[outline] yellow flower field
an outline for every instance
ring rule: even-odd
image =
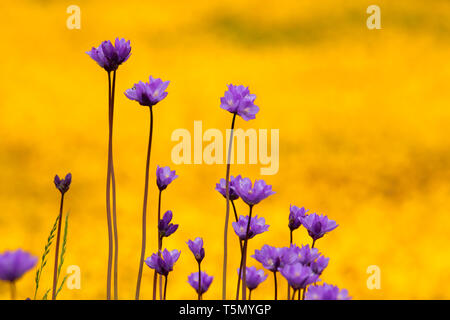
[[[132,56],[117,72],[114,148],[119,230],[119,298],[133,299],[140,252],[142,203],[148,130],[148,110],[125,97],[123,92],[140,80],[147,81],[149,74],[170,81],[168,97],[154,108],[155,126],[151,163],[147,256],[156,251],[157,188],[155,182],[156,164],[170,166],[179,176],[164,193],[162,210],[172,210],[180,229],[163,243],[166,248],[182,250],[168,283],[167,299],[196,299],[196,294],[187,282],[187,276],[198,269],[185,241],[199,236],[204,238],[206,254],[202,269],[216,277],[204,299],[221,299],[222,255],[225,202],[214,186],[225,174],[225,165],[176,165],[171,161],[172,131],[183,127],[193,132],[194,121],[203,120],[203,129],[216,128],[226,132],[232,115],[218,107],[228,83],[248,85],[260,109],[254,121],[237,120],[236,128],[280,129],[279,172],[275,175],[260,176],[260,165],[232,165],[231,174],[266,180],[277,193],[255,207],[255,215],[264,216],[271,229],[249,241],[249,254],[267,243],[281,247],[289,244],[288,216],[290,203],[327,215],[340,226],[317,242],[318,249],[331,260],[321,279],[347,289],[354,299],[450,299],[450,259],[450,86],[450,5],[449,1],[379,0],[382,30],[369,30],[366,25],[368,1],[315,0],[129,1],[80,0],[75,3],[81,10],[81,30],[69,30],[66,25],[68,1],[20,0],[0,3],[2,36],[0,66],[0,250],[23,248],[39,258],[59,208],[59,194],[52,183],[55,174],[73,173],[73,182],[65,200],[65,210],[70,212],[69,236],[65,266],[78,265],[81,271],[81,290],[64,288],[59,299],[105,299],[107,239],[105,196],[107,149],[107,75],[85,52],[102,41],[122,37],[131,40]],[[229,238],[228,298],[234,297],[240,252],[230,224]],[[34,268],[17,283],[18,298],[24,299],[34,294]],[[152,299],[153,271],[145,265],[140,298]],[[367,268],[373,264],[381,269],[381,289],[369,290]],[[270,276],[251,297],[255,299],[273,299],[273,282]],[[38,298],[52,285],[53,250],[45,270]],[[296,243],[311,243],[305,229],[300,229],[293,234]],[[9,285],[0,282],[0,299],[9,299]],[[238,212],[247,215],[247,207],[239,201]],[[280,298],[287,293],[284,279],[280,285]],[[248,264],[261,267],[252,257]]]

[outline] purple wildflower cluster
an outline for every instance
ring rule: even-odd
[[[265,244],[251,256],[262,265],[263,269],[258,269],[254,266],[248,266],[247,254],[251,239],[268,231],[269,226],[263,216],[255,214],[256,206],[275,193],[270,185],[263,180],[245,178],[240,175],[234,176],[230,175],[230,159],[228,159],[225,178],[220,179],[215,188],[226,200],[222,289],[222,298],[226,300],[228,241],[227,243],[229,212],[231,202],[235,218],[232,224],[239,246],[240,261],[238,269],[236,299],[246,300],[251,298],[252,294],[268,277],[264,269],[273,275],[274,283],[275,299],[278,299],[278,274],[286,280],[288,289],[287,299],[328,300],[350,300],[347,290],[325,283],[317,284],[328,266],[330,259],[321,254],[315,246],[316,242],[338,226],[336,222],[321,214],[311,213],[303,207],[291,205],[288,220],[290,236],[290,245],[285,247],[276,247]],[[168,94],[167,89],[170,82],[150,76],[148,82],[139,81],[123,93],[127,98],[149,108],[150,116],[149,138],[146,161],[142,219],[142,242],[135,298],[139,299],[144,264],[153,270],[153,300],[157,298],[157,291],[159,287],[159,298],[165,300],[167,295],[167,281],[181,255],[180,249],[169,250],[163,246],[163,240],[175,234],[180,225],[172,223],[173,215],[171,210],[166,211],[161,218],[162,194],[178,176],[170,167],[156,166],[156,187],[159,193],[157,208],[157,249],[146,258],[147,211],[150,169],[150,159],[153,134],[153,106],[165,99]],[[114,43],[106,41],[86,53],[108,73],[109,132],[106,189],[108,233],[109,246],[106,293],[107,300],[111,298],[112,286],[114,293],[114,298],[118,300],[118,228],[116,216],[116,197],[112,146],[115,85],[116,71],[131,55],[130,41],[117,38]],[[43,268],[47,262],[46,258],[55,237],[56,243],[52,299],[55,299],[64,282],[58,287],[58,276],[64,257],[67,226],[67,216],[61,252],[60,250],[61,226],[64,198],[70,187],[73,176],[69,173],[62,180],[57,174],[54,179],[54,185],[61,193],[60,211],[49,237],[41,260],[41,264],[36,273],[36,285],[35,298]],[[260,109],[255,104],[256,95],[250,93],[249,88],[242,85],[229,84],[228,89],[220,100],[220,107],[233,114],[228,155],[231,154],[234,128],[237,116],[247,121],[255,118]],[[15,282],[36,265],[38,259],[21,249],[0,254],[0,280],[10,282],[13,289]],[[197,269],[187,277],[187,282],[195,291],[200,301],[213,283],[214,277],[202,270],[202,263],[206,257],[203,238],[197,237],[186,242],[197,264]],[[303,226],[312,240],[312,244],[298,246],[293,240],[293,232]],[[240,198],[249,214],[239,215],[236,204]],[[11,291],[14,299],[15,289]]]

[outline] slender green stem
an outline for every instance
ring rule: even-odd
[[[55,259],[54,270],[53,281],[52,300],[56,299],[58,271],[58,265],[59,247],[60,243],[61,227],[62,214],[63,210],[64,197],[64,193],[61,193],[60,209],[59,212],[57,235],[56,241],[55,254]]]
[[[112,196],[112,214],[113,224],[114,246],[114,262],[113,275],[114,295],[114,299],[117,300],[118,298],[118,260],[119,244],[117,223],[116,204],[116,188],[114,168],[113,153],[113,144],[111,140],[110,161],[110,172],[111,176]],[[114,107],[115,88],[116,78],[116,71],[113,71],[112,88],[111,96],[110,98],[111,102],[110,107],[110,119],[111,135],[113,131]]]
[[[249,295],[248,300],[251,300],[251,298],[253,290],[249,290]]]
[[[225,217],[224,236],[224,247],[223,268],[223,272],[222,295],[222,300],[226,300],[226,287],[227,267],[228,245],[227,246],[228,234],[229,213],[230,205],[229,207],[230,198],[229,189],[230,185],[229,184],[230,168],[231,156],[233,137],[236,114],[234,114],[232,120],[231,129],[227,159],[226,180],[226,213]]]
[[[11,300],[15,300],[16,298],[16,285],[14,281],[11,281],[10,284],[10,288]]]
[[[304,296],[305,289],[299,289],[298,292],[298,300],[300,300],[301,293],[302,291]]]
[[[108,115],[109,113],[108,122],[109,126],[108,143],[108,157],[107,170],[106,193],[106,207],[107,215],[108,237],[108,257],[107,278],[107,282],[106,291],[107,300],[111,300],[111,276],[112,272],[113,248],[113,235],[111,217],[111,203],[110,199],[111,195],[111,163],[112,141],[112,120],[111,95],[112,89],[111,74],[112,73],[108,72]]]
[[[312,245],[311,248],[314,248],[316,240],[313,239]]]
[[[305,300],[306,290],[307,292],[307,287],[305,287],[302,292],[302,300]],[[299,299],[300,301],[300,298]]]
[[[250,205],[249,208],[250,211],[248,221],[244,243],[242,258],[243,263],[242,264],[242,275],[243,273],[242,280],[242,300],[246,300],[246,260],[248,243],[248,239],[250,228],[252,215],[252,211],[253,205]]]
[[[148,191],[149,169],[150,159],[151,153],[151,149],[153,130],[153,114],[152,107],[150,107],[150,126],[148,148],[147,152],[146,169],[145,177],[144,196],[143,205],[142,228],[142,239],[141,252],[137,282],[136,289],[135,299],[139,301],[140,289],[144,260],[145,256],[146,242],[146,217],[147,207]]]
[[[297,292],[299,289],[293,289],[293,292],[291,300],[295,300],[295,296]]]

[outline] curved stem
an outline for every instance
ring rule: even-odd
[[[112,262],[113,258],[112,254],[113,248],[113,237],[111,217],[111,203],[110,199],[111,193],[111,163],[112,141],[112,122],[111,93],[112,89],[111,78],[111,74],[112,73],[108,72],[108,104],[109,102],[108,111],[109,116],[108,119],[109,126],[108,143],[108,157],[107,170],[106,193],[106,206],[107,216],[108,238],[108,256],[107,279],[107,285],[106,290],[107,300],[111,300],[111,282]]]
[[[316,240],[313,239],[312,245],[311,248],[314,248]]]
[[[252,291],[254,290],[249,290],[249,299],[247,300],[251,300]]]
[[[150,107],[150,127],[148,147],[147,153],[146,170],[145,177],[144,196],[143,205],[142,228],[142,243],[141,252],[137,282],[135,298],[137,300],[139,300],[140,288],[142,276],[142,272],[145,254],[146,242],[146,217],[147,205],[148,191],[149,169],[150,160],[153,129],[153,114],[152,107]]]
[[[116,209],[116,188],[113,158],[113,147],[111,141],[110,162],[110,169],[112,190],[112,208],[113,229],[114,241],[114,270],[113,274],[114,292],[114,299],[117,300],[118,298],[118,256],[119,246]],[[116,70],[113,73],[112,87],[111,98],[111,104],[110,108],[111,116],[110,123],[111,121],[111,132],[113,132],[114,105],[115,88],[116,78]]]
[[[224,236],[224,247],[223,268],[223,272],[222,295],[222,300],[226,300],[226,290],[227,262],[228,248],[227,243],[229,216],[229,211],[230,207],[229,204],[230,200],[229,196],[229,185],[230,167],[230,163],[232,147],[234,129],[236,114],[234,114],[232,120],[230,137],[229,141],[229,145],[227,158],[226,181],[226,213],[225,217]]]
[[[64,193],[61,193],[61,197],[58,224],[57,234],[55,250],[55,261],[54,268],[53,281],[52,300],[56,300],[56,295],[58,276],[58,259],[60,242],[61,228],[61,224],[63,208],[64,197]]]
[[[242,256],[242,262],[243,260],[242,267],[242,275],[243,273],[242,280],[242,300],[246,300],[246,260],[248,243],[248,239],[250,228],[252,213],[253,204],[249,206],[250,209],[248,222],[246,232]]]

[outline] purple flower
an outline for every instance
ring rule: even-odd
[[[335,286],[324,283],[323,285],[312,285],[308,287],[305,298],[307,300],[351,300],[351,298],[348,294],[348,291],[345,289],[340,290],[337,286]]]
[[[229,182],[229,199],[232,200],[237,200],[239,197],[236,192],[235,189],[234,184],[234,180],[235,180],[233,176],[231,176]],[[226,180],[222,178],[219,183],[216,184],[216,186],[215,190],[216,190],[220,193],[226,198]]]
[[[173,266],[179,257],[181,252],[177,250],[169,251],[165,248],[160,257],[157,253],[152,254],[152,256],[146,259],[145,262],[150,268],[156,270],[157,273],[162,275],[167,276],[169,272],[173,270]]]
[[[69,189],[71,183],[72,177],[71,173],[68,173],[65,177],[64,179],[60,179],[58,175],[55,175],[54,179],[54,183],[56,187],[62,194],[66,193]]]
[[[256,214],[255,216],[251,218],[249,231],[248,235],[248,239],[252,239],[255,235],[260,234],[268,230],[269,225],[265,224],[265,220],[263,217],[259,218]],[[242,214],[237,222],[232,222],[232,225],[235,232],[241,240],[245,240],[248,222],[248,216],[242,216]]]
[[[194,255],[198,263],[200,263],[203,259],[205,255],[205,251],[203,247],[203,239],[199,237],[196,237],[194,241],[190,240],[189,239],[187,243],[189,248]]]
[[[201,283],[200,294],[202,294],[206,292],[209,288],[212,282],[214,277],[213,276],[209,276],[206,272],[202,271],[201,272]],[[198,272],[194,272],[188,276],[188,282],[196,291],[198,294],[199,284],[199,274]]]
[[[288,225],[291,231],[295,230],[301,226],[301,221],[305,216],[306,212],[310,210],[305,210],[305,208],[304,207],[300,208],[294,205],[293,207],[291,204],[290,208],[289,223]]]
[[[308,266],[317,259],[320,255],[320,254],[317,248],[312,248],[311,249],[309,245],[304,245],[300,248],[295,245],[292,245],[291,248],[293,254],[296,254],[296,262],[300,263],[304,265]]]
[[[151,75],[148,83],[140,82],[135,84],[131,89],[127,89],[125,92],[126,97],[130,99],[138,102],[142,105],[151,107],[156,104],[162,100],[169,94],[165,91],[171,81],[163,81],[158,78],[154,79]]]
[[[264,268],[270,271],[274,272],[278,271],[282,263],[283,257],[285,253],[285,248],[279,248],[273,247],[269,245],[265,245],[259,250],[255,250],[255,254],[252,257],[262,264]]]
[[[291,287],[295,289],[305,288],[306,286],[319,280],[319,276],[313,273],[310,267],[302,265],[302,264],[297,262],[293,264],[287,265],[280,269],[280,272],[284,278],[285,277]]]
[[[173,171],[172,172],[168,166],[164,167],[159,167],[159,164],[157,167],[156,173],[157,181],[157,185],[160,191],[161,191],[167,188],[167,187],[172,181],[178,177],[176,174],[175,170]]]
[[[0,254],[0,280],[13,282],[21,278],[24,274],[35,266],[39,258],[33,256],[27,252],[19,249],[15,251],[6,251],[2,254]]]
[[[114,71],[123,63],[129,59],[131,50],[130,42],[123,39],[116,38],[114,46],[110,41],[104,41],[100,44],[98,48],[93,47],[91,51],[85,52],[94,60],[103,68],[108,72]]]
[[[165,213],[163,217],[159,222],[158,227],[159,233],[161,237],[167,237],[174,233],[178,228],[178,224],[174,224],[170,223],[172,219],[172,210],[171,212],[170,210]]]
[[[318,275],[320,276],[323,272],[326,267],[327,267],[329,262],[329,258],[327,258],[322,255],[321,256],[311,263],[310,266],[313,272]]]
[[[329,220],[327,216],[320,215],[320,216],[315,213],[302,217],[302,222],[303,226],[307,229],[310,236],[314,241],[324,236],[328,232],[334,230],[338,226],[335,221]]]
[[[267,279],[268,275],[263,272],[265,271],[261,269],[257,269],[257,268],[253,266],[251,267],[247,267],[246,270],[246,283],[247,287],[249,290],[253,290],[257,288],[259,284],[263,282]],[[238,269],[238,275],[239,273],[239,267]]]
[[[241,85],[236,86],[229,83],[228,88],[223,97],[220,99],[221,103],[220,107],[234,114],[238,114],[240,116],[246,121],[251,119],[255,119],[255,115],[259,112],[259,107],[254,104],[254,100],[256,99],[256,95],[250,93],[248,88]]]
[[[273,194],[276,194],[272,190],[272,186],[266,184],[264,180],[255,180],[253,187],[250,178],[242,178],[239,174],[234,180],[233,184],[237,194],[242,198],[242,200],[250,206],[257,204],[264,199]]]

